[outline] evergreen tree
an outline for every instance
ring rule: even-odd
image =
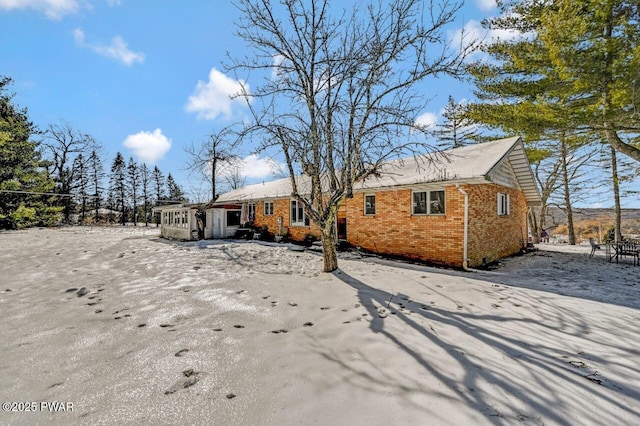
[[[135,226],[137,226],[138,205],[139,195],[140,177],[140,173],[137,165],[131,156],[127,168],[127,181],[128,193],[131,201],[132,209],[132,220]]]
[[[74,160],[72,168],[74,170],[75,182],[72,189],[74,194],[75,194],[80,206],[80,223],[84,224],[86,216],[89,184],[88,163],[81,152]]]
[[[438,129],[434,132],[439,144],[440,148],[458,148],[478,141],[478,133],[475,127],[475,123],[470,116],[466,115],[466,105],[462,103],[457,103],[452,96],[449,96],[447,105],[446,105],[442,114],[445,120],[443,124],[438,126]]]
[[[155,204],[156,206],[160,205],[161,200],[163,200],[165,193],[165,184],[166,184],[164,175],[157,165],[155,165],[152,174],[152,180],[155,198]]]
[[[155,206],[159,206],[164,196],[165,179],[163,174],[156,164],[152,172],[152,184],[155,197]],[[156,226],[159,226],[160,222],[160,215],[156,213],[155,220]]]
[[[169,202],[174,203],[181,203],[186,201],[183,190],[182,190],[181,186],[177,184],[171,174],[169,173],[167,177],[167,182],[168,196]]]
[[[122,225],[126,225],[126,201],[127,191],[126,172],[127,166],[123,156],[119,151],[115,157],[111,167],[110,184],[110,197],[112,201],[111,208],[120,211],[120,221]]]
[[[139,168],[140,174],[140,178],[142,194],[144,219],[145,226],[148,226],[149,222],[150,194],[151,172],[145,163]]]
[[[468,116],[493,128],[523,136],[532,163],[552,167],[548,170],[539,170],[551,180],[558,178],[562,180],[557,188],[563,190],[562,205],[569,219],[570,243],[575,244],[575,234],[572,229],[572,207],[576,186],[567,180],[579,173],[575,165],[584,166],[584,162],[568,161],[584,146],[593,142],[594,130],[584,126],[583,116],[575,103],[573,84],[554,63],[552,49],[540,35],[543,29],[544,17],[558,4],[554,1],[543,3],[531,0],[502,4],[503,16],[486,21],[489,28],[520,32],[522,36],[504,40],[496,40],[485,45],[484,50],[492,57],[493,61],[480,61],[471,65],[469,71],[477,88],[476,92],[479,102],[468,106]],[[544,224],[544,217],[530,222]],[[540,211],[546,211],[545,204]],[[551,184],[547,188],[557,187]]]
[[[32,192],[48,193],[53,189],[54,183],[48,176],[44,167],[46,163],[41,160],[41,155],[38,149],[39,145],[30,138],[37,132],[35,127],[28,117],[27,110],[16,107],[12,102],[13,95],[6,92],[13,79],[7,77],[0,77],[0,219],[9,218],[16,222],[19,227],[38,225],[50,225],[56,222],[59,209],[49,207],[47,200],[40,195],[28,195]]]
[[[96,149],[93,149],[89,158],[89,170],[92,201],[94,212],[94,219],[97,224],[100,221],[99,210],[101,206],[102,200],[103,181],[105,176],[103,164]]]

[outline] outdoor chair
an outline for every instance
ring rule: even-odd
[[[640,247],[636,243],[629,241],[625,241],[619,245],[618,254],[624,257],[629,256],[633,257],[633,262],[634,266],[640,265]]]
[[[598,250],[601,248],[600,245],[595,242],[593,238],[589,238],[589,242],[591,246],[591,251],[589,257],[590,258],[592,258],[594,255],[596,250]]]

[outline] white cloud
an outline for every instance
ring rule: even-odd
[[[451,40],[452,45],[459,49],[470,44],[477,41],[484,42],[489,42],[497,40],[510,40],[522,37],[526,37],[528,36],[517,31],[500,29],[496,29],[490,30],[483,28],[481,22],[471,19],[464,25],[463,29],[448,32],[449,39]]]
[[[482,11],[486,12],[492,10],[497,7],[496,1],[494,0],[476,0],[476,4],[478,8]]]
[[[278,79],[282,72],[280,68],[285,59],[286,58],[282,55],[273,55],[273,66],[271,72],[271,79],[274,80]]]
[[[188,112],[196,112],[198,118],[208,119],[212,120],[220,116],[226,119],[231,118],[234,105],[244,105],[245,99],[241,97],[232,99],[232,96],[241,94],[244,90],[249,91],[249,85],[242,80],[234,80],[216,69],[212,68],[209,74],[209,82],[198,81],[193,94],[188,99],[185,109]]]
[[[108,5],[111,6],[120,6],[122,3],[122,1],[120,0],[107,0]]]
[[[162,130],[158,128],[151,132],[142,131],[136,134],[130,135],[124,140],[123,145],[133,151],[135,156],[146,163],[154,164],[168,152],[171,147],[171,140],[162,134]]]
[[[221,174],[232,173],[238,172],[239,175],[250,180],[255,180],[268,178],[281,174],[281,170],[285,170],[285,165],[279,163],[274,159],[267,157],[260,158],[258,154],[251,154],[243,158],[230,162],[225,162],[220,166]]]
[[[41,13],[43,13],[50,19],[55,20],[59,20],[65,15],[75,14],[82,8],[90,8],[90,5],[83,0],[0,0],[0,8],[5,10],[22,9],[33,9]]]
[[[136,62],[144,63],[145,57],[144,53],[131,51],[122,37],[118,36],[114,37],[109,45],[105,45],[97,43],[90,43],[86,42],[85,32],[80,28],[78,28],[73,31],[73,35],[76,43],[78,46],[88,48],[98,54],[105,57],[117,60],[127,66],[129,66]]]
[[[284,165],[277,163],[273,158],[261,158],[256,154],[251,154],[242,160],[243,166],[243,175],[250,179],[259,179],[269,177],[284,169]]]
[[[427,128],[427,129],[432,128],[436,126],[439,117],[435,114],[430,112],[426,112],[416,118],[415,123],[416,127]]]

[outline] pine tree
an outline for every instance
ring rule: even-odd
[[[72,168],[75,181],[71,189],[80,203],[80,223],[84,224],[86,216],[89,184],[88,163],[81,152],[74,160]]]
[[[96,149],[93,149],[89,158],[89,170],[92,201],[94,212],[94,217],[95,223],[98,223],[100,219],[99,212],[102,202],[103,181],[105,176],[103,164]]]
[[[161,170],[155,165],[152,174],[152,180],[155,198],[155,205],[159,206],[164,197],[165,191],[164,189],[166,184],[164,176]]]
[[[474,121],[466,113],[466,105],[463,103],[457,103],[452,96],[449,96],[447,105],[446,105],[442,114],[445,120],[443,124],[438,126],[437,130],[434,132],[437,137],[440,148],[458,148],[478,141],[478,133],[476,129]]]
[[[554,1],[542,4],[534,0],[503,3],[503,16],[487,20],[489,28],[502,30],[519,31],[522,36],[509,39],[490,42],[483,48],[494,60],[476,62],[468,68],[477,89],[475,93],[480,102],[468,106],[467,115],[479,122],[508,133],[521,135],[528,149],[531,162],[551,167],[547,170],[537,169],[549,179],[559,178],[563,182],[557,187],[563,190],[563,207],[571,220],[575,186],[566,180],[579,173],[569,159],[584,146],[593,142],[593,130],[585,126],[582,113],[575,103],[573,82],[564,75],[562,70],[554,64],[553,50],[540,35],[543,30],[545,18],[558,4]],[[575,244],[575,234],[570,228],[570,240]],[[556,187],[549,182],[542,187]],[[531,221],[543,224],[545,219]],[[541,212],[545,211],[547,205],[542,205]]]
[[[181,203],[186,201],[182,188],[175,181],[170,172],[167,177],[168,198],[171,203]]]
[[[150,194],[151,172],[144,162],[139,168],[140,174],[141,189],[142,191],[143,209],[145,226],[148,226],[149,222]]]
[[[127,194],[126,171],[127,167],[124,158],[120,152],[118,152],[115,157],[111,167],[110,184],[110,197],[112,201],[112,208],[120,211],[120,221],[122,225],[126,225],[126,198]]]
[[[48,176],[45,168],[46,162],[42,161],[38,143],[30,139],[38,132],[28,117],[27,110],[16,107],[12,102],[13,95],[6,92],[8,86],[12,83],[12,79],[8,77],[0,77],[0,219],[9,218],[20,227],[36,225],[50,225],[56,222],[59,209],[48,206],[48,200],[39,195],[29,195],[30,192],[49,192],[53,189],[54,183]]]
[[[127,181],[128,193],[131,201],[132,209],[132,220],[135,226],[137,226],[138,205],[139,195],[140,177],[140,173],[137,165],[131,156],[127,168]]]
[[[164,196],[165,179],[163,174],[156,164],[152,172],[152,184],[155,197],[155,201],[154,205],[159,206]],[[160,215],[156,213],[155,220],[156,226],[159,226],[160,222]]]

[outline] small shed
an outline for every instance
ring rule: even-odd
[[[153,212],[160,214],[161,236],[165,238],[184,240],[198,240],[199,238],[197,215],[199,204],[175,204],[170,205],[154,207]]]

